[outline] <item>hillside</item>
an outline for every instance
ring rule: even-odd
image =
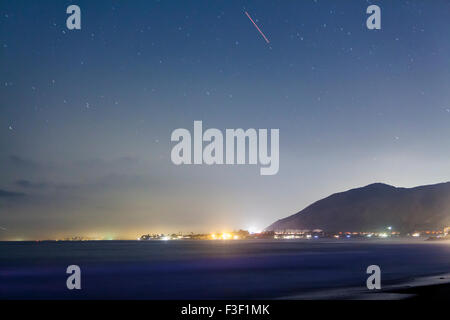
[[[312,204],[299,212],[276,222],[265,229],[269,230],[304,229],[322,229],[326,231],[368,231],[383,230],[388,226],[393,226],[394,230],[405,232],[411,232],[415,230],[440,229],[445,225],[450,226],[450,182],[431,185],[410,188],[399,188],[385,184],[377,183],[343,192],[333,194]]]

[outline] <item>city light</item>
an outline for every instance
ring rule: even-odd
[[[222,233],[221,238],[224,240],[228,240],[232,238],[232,235],[229,233]]]
[[[267,239],[324,239],[328,238],[341,239],[354,239],[373,238],[377,239],[386,238],[413,237],[415,238],[425,236],[432,240],[439,239],[449,239],[449,235],[450,228],[446,227],[436,230],[417,230],[411,233],[402,233],[394,230],[391,226],[385,228],[386,232],[354,231],[343,231],[328,233],[320,229],[306,230],[302,230],[291,229],[276,231],[263,231],[260,233],[253,233],[258,229],[252,228],[252,233],[247,230],[236,230],[217,233],[202,233],[196,234],[192,232],[188,233],[166,234],[159,233],[151,234],[144,234],[136,240],[166,240],[180,241],[188,239],[191,240],[244,240]],[[64,241],[76,241],[93,240],[88,238],[78,237],[73,237],[69,239],[64,239]],[[386,231],[390,228],[392,231]]]
[[[257,228],[253,226],[252,226],[248,228],[248,232],[251,234],[255,234],[263,232],[262,231],[262,230]]]

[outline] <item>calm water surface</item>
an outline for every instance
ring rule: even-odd
[[[406,281],[414,277],[450,272],[450,242],[439,242],[388,240],[361,240],[335,241],[329,240],[271,241],[258,240],[254,241],[111,241],[87,242],[0,242],[0,298],[107,299],[233,299],[276,298],[311,292],[315,290],[331,289],[365,285],[367,265],[376,264],[382,268],[382,284]],[[73,264],[80,265],[82,272],[82,290],[69,291],[66,287],[66,267]]]

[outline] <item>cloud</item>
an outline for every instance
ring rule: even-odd
[[[48,183],[40,182],[39,183],[33,182],[29,180],[21,179],[23,180],[18,180],[16,181],[16,185],[22,188],[27,189],[40,189],[48,187],[49,185]]]
[[[22,168],[38,168],[39,166],[39,164],[31,160],[23,158],[19,156],[14,155],[10,155],[9,157],[9,161],[14,165],[17,167]]]
[[[12,199],[19,198],[25,196],[25,194],[24,193],[9,191],[4,190],[0,189],[0,199]]]
[[[67,181],[63,182],[39,181],[34,181],[27,179],[21,179],[14,182],[15,186],[33,193],[42,191],[45,192],[61,191],[70,192],[83,192],[81,191],[91,192],[97,190],[107,190],[116,189],[121,190],[133,188],[143,188],[148,189],[153,187],[156,185],[160,186],[164,183],[159,178],[147,175],[115,173],[113,174],[108,174],[89,178],[91,179],[84,179],[81,181]]]
[[[77,167],[85,169],[90,168],[94,169],[103,168],[113,169],[122,168],[122,169],[127,168],[133,167],[139,164],[138,158],[130,156],[122,156],[124,157],[115,158],[110,160],[106,160],[101,158],[93,158],[75,161],[73,164]]]

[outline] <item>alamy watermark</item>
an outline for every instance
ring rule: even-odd
[[[381,28],[381,9],[379,6],[375,5],[371,5],[367,8],[366,13],[371,15],[367,18],[366,25],[369,30],[380,30]]]
[[[203,125],[202,121],[194,121],[193,138],[189,130],[182,128],[177,129],[172,132],[171,139],[172,142],[179,142],[172,148],[171,155],[171,160],[175,165],[190,164],[204,164],[208,165],[219,164],[234,165],[236,164],[241,165],[245,164],[254,165],[260,164],[260,175],[274,175],[278,173],[279,169],[279,129],[270,129],[270,147],[269,144],[268,129],[255,129],[251,128],[244,131],[244,129],[225,129],[225,151],[224,148],[224,135],[219,129],[211,128],[203,132]]]
[[[75,289],[80,290],[81,288],[81,270],[79,266],[77,265],[71,265],[67,267],[66,272],[66,273],[71,275],[66,279],[66,285],[69,290],[71,290]]]
[[[381,289],[381,268],[377,265],[371,265],[367,267],[366,273],[370,275],[366,281],[366,285],[369,290],[374,290],[374,289],[378,290]]]

